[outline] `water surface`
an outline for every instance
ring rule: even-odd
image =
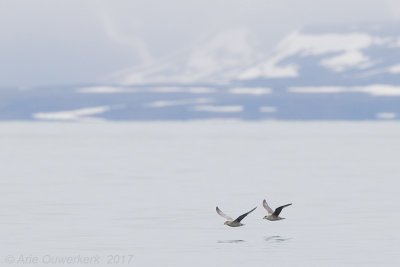
[[[273,266],[399,266],[400,232],[398,228],[400,204],[399,190],[400,124],[393,122],[281,122],[200,121],[194,122],[64,123],[0,122],[0,159],[1,165],[0,196],[0,262],[2,266],[22,266],[16,262],[22,254],[25,258],[38,257],[40,263],[28,263],[24,266],[62,265],[67,266],[106,266],[108,262],[118,266]],[[245,227],[231,228],[223,225],[224,220],[215,213],[216,204],[233,218],[257,206],[259,207],[243,221]],[[286,220],[275,222],[261,220],[266,213],[261,203],[265,197],[272,207],[288,203],[294,204],[284,209],[282,215]],[[99,262],[49,263],[43,261],[77,257],[99,257]]]

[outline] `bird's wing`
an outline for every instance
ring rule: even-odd
[[[250,213],[254,211],[257,207],[254,208],[248,212],[242,215],[241,215],[237,218],[236,218],[234,222],[237,222],[238,223],[242,220]]]
[[[216,212],[221,216],[225,218],[229,221],[233,221],[233,218],[230,217],[225,214],[217,207],[216,208]]]
[[[282,209],[293,204],[290,204],[292,203],[281,206],[277,208],[276,208],[273,214],[277,216],[281,213]]]
[[[265,199],[263,201],[263,207],[267,210],[270,215],[271,213],[272,215],[273,211],[268,205]]]

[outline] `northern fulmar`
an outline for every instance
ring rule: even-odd
[[[290,204],[292,203],[284,205],[277,208],[276,208],[274,212],[268,205],[265,199],[263,200],[263,204],[264,208],[268,211],[268,214],[262,219],[266,219],[272,221],[281,220],[286,218],[279,217],[280,212],[281,214],[282,209],[293,204]]]
[[[242,220],[250,213],[254,211],[257,207],[256,207],[248,212],[239,216],[239,217],[234,220],[229,216],[228,216],[221,211],[218,207],[216,207],[216,211],[218,214],[228,220],[223,224],[230,226],[231,227],[237,227],[245,225],[241,223],[241,219]]]

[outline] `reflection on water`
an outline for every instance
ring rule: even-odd
[[[238,243],[245,242],[245,240],[218,240],[217,243]]]
[[[265,237],[264,240],[267,242],[282,242],[287,241],[293,239],[291,238],[287,238],[279,236],[267,236],[269,237]]]

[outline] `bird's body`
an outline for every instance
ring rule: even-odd
[[[275,221],[285,219],[285,218],[280,217],[279,214],[281,213],[282,209],[293,204],[290,204],[292,203],[284,205],[277,208],[276,208],[274,212],[268,205],[266,201],[267,200],[263,200],[263,204],[264,208],[268,211],[268,214],[262,219],[266,219],[270,221]]]
[[[218,207],[216,207],[216,211],[218,214],[228,220],[223,224],[230,226],[231,227],[239,227],[245,225],[241,223],[241,219],[242,221],[249,213],[253,212],[256,208],[256,207],[248,212],[244,214],[243,214],[234,220],[229,216],[228,216],[221,211]]]
[[[245,225],[241,223],[240,222],[232,221],[227,221],[223,224],[230,226],[231,227],[239,227]]]
[[[266,219],[270,221],[275,221],[284,219],[286,219],[273,214],[269,214],[263,217],[265,218],[262,219]]]

